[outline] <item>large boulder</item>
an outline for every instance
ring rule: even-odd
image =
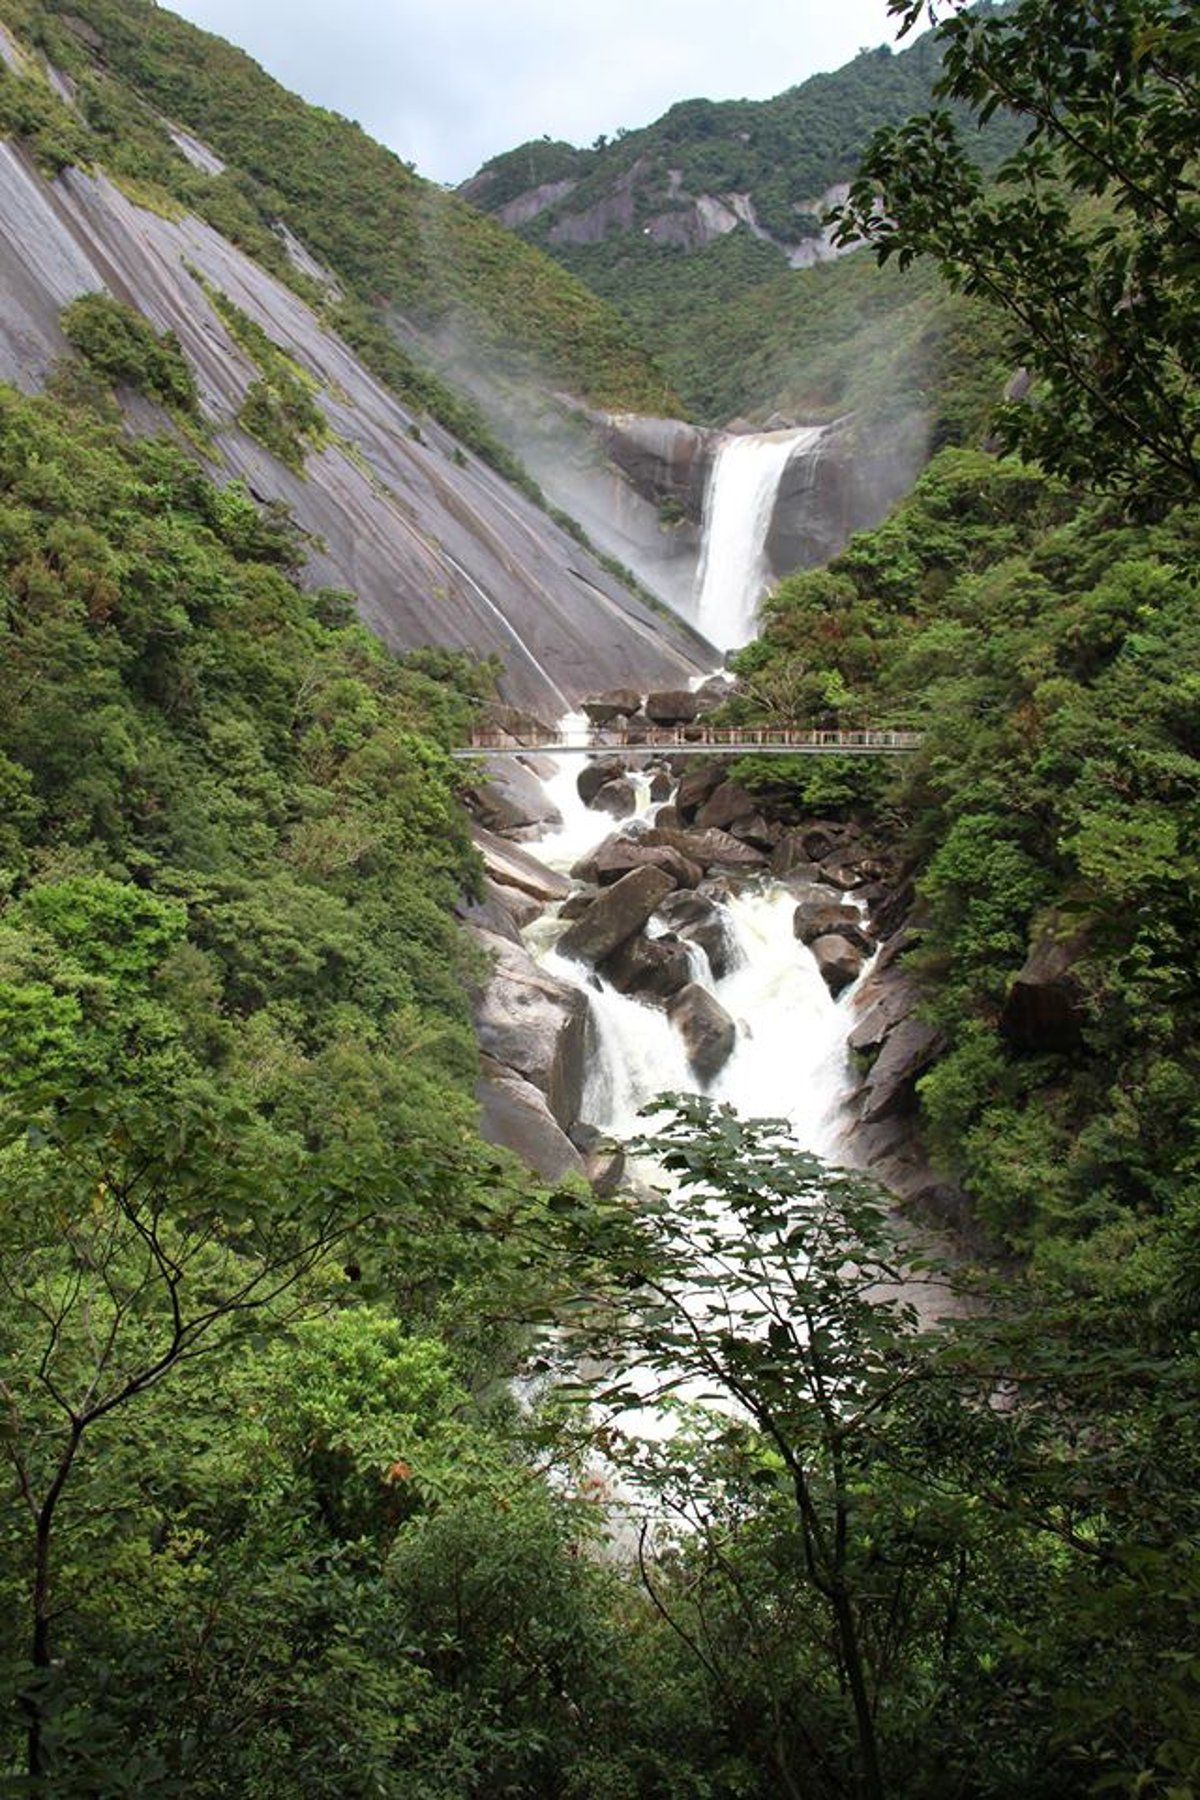
[[[681,820],[690,823],[699,809],[722,784],[725,778],[720,763],[680,758],[686,765],[680,774],[674,803]]]
[[[576,780],[577,793],[585,805],[590,806],[598,792],[610,781],[619,779],[628,773],[627,759],[618,754],[590,758],[579,773]]]
[[[486,1142],[510,1150],[546,1181],[557,1181],[569,1174],[587,1172],[583,1157],[550,1112],[544,1095],[536,1086],[512,1070],[485,1056],[481,1058],[476,1093],[480,1108],[480,1133]]]
[[[538,775],[515,757],[493,757],[487,761],[487,780],[467,790],[466,803],[471,815],[488,829],[503,836],[521,840],[537,839],[551,827],[562,824],[561,813],[550,799]]]
[[[705,952],[714,979],[720,980],[734,965],[736,946],[726,910],[712,898],[690,891],[678,891],[667,896],[658,908],[656,919],[678,937],[695,944]]]
[[[734,1021],[709,991],[696,983],[690,983],[668,1002],[668,1015],[683,1039],[692,1071],[701,1082],[710,1081],[720,1072],[733,1050],[738,1030]]]
[[[654,1001],[666,1001],[678,993],[693,980],[692,960],[687,946],[681,939],[669,934],[653,938],[637,932],[597,965],[597,972],[621,993]]]
[[[641,706],[641,695],[628,687],[608,691],[602,695],[583,701],[582,709],[594,725],[602,726],[618,719],[625,719],[638,712]]]
[[[644,710],[647,718],[656,726],[672,726],[678,724],[688,724],[696,720],[698,709],[696,697],[689,689],[672,689],[653,692],[647,695]]]
[[[1082,988],[1075,969],[1086,943],[1077,929],[1065,929],[1054,917],[1043,927],[1021,970],[1011,984],[1001,1012],[999,1028],[1011,1046],[1018,1051],[1068,1053],[1080,1046],[1086,1015]]]
[[[565,956],[593,964],[609,954],[642,927],[674,885],[673,879],[662,870],[651,866],[632,869],[613,885],[602,890],[584,914],[570,924],[558,943],[558,951]]]
[[[589,877],[603,886],[610,885],[634,868],[648,866],[660,867],[679,888],[695,889],[703,877],[703,869],[673,846],[665,843],[648,843],[641,837],[618,836],[609,839],[578,866],[588,869]]]
[[[621,776],[604,783],[596,792],[589,803],[594,810],[605,813],[616,819],[630,818],[636,812],[638,800],[637,788],[629,776]]]
[[[552,870],[516,845],[476,825],[472,831],[472,839],[482,858],[487,877],[501,889],[514,889],[545,906],[566,898],[571,891],[571,883],[568,878]]]
[[[817,896],[803,899],[796,906],[793,917],[794,934],[799,941],[810,946],[823,936],[840,936],[865,955],[869,955],[875,946],[863,927],[861,914],[857,908],[847,903],[830,902],[827,892],[823,899]]]
[[[712,827],[728,830],[735,822],[760,816],[759,804],[747,790],[736,782],[726,779],[708,795],[695,813],[695,823],[699,828]]]
[[[715,867],[724,869],[750,871],[764,868],[768,860],[762,851],[750,844],[742,842],[729,833],[713,828],[702,830],[674,830],[657,825],[643,835],[641,842],[665,844],[678,850],[686,857],[706,870]]]
[[[493,961],[491,975],[475,1002],[475,1031],[481,1053],[532,1083],[545,1097],[553,1117],[566,1127],[578,1116],[585,1073],[586,1000],[579,990],[539,967],[523,946],[491,933],[476,931],[474,935]]]
[[[819,936],[808,946],[826,986],[835,998],[854,982],[862,970],[865,960],[863,952],[841,934]]]

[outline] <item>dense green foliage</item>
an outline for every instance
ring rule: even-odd
[[[987,187],[965,151],[951,113],[944,109],[877,135],[841,223],[843,239],[868,238],[882,259],[931,257],[952,285],[988,298],[1007,322],[1011,354],[1038,378],[1028,402],[1008,408],[999,421],[1006,443],[1077,481],[1126,490],[1159,508],[1172,498],[1195,499],[1200,486],[1200,358],[1196,328],[1196,275],[1200,260],[1200,186],[1195,118],[1200,107],[1200,34],[1192,7],[1174,0],[1095,4],[1088,0],[1026,0],[995,13],[952,12],[943,29],[944,71],[937,92],[986,120],[1006,108],[1028,131]],[[921,0],[891,0],[891,10],[911,24],[926,10]]]
[[[0,678],[3,906],[0,922],[5,1450],[17,1482],[3,1526],[4,1684],[23,1699],[54,1794],[103,1791],[148,1793],[173,1772],[196,1792],[231,1792],[259,1778],[235,1758],[236,1730],[212,1772],[194,1747],[197,1692],[215,1742],[224,1707],[257,1709],[252,1760],[309,1735],[315,1759],[332,1751],[303,1695],[342,1627],[334,1622],[363,1570],[349,1551],[371,1516],[389,1534],[401,1516],[383,1472],[404,1453],[431,1490],[455,1440],[456,1382],[489,1378],[493,1346],[469,1345],[472,1301],[495,1258],[485,1234],[456,1247],[457,1231],[513,1204],[501,1169],[474,1139],[465,958],[449,910],[474,871],[445,744],[462,733],[471,708],[471,671],[444,653],[397,662],[354,624],[343,594],[302,595],[292,579],[296,539],[237,488],[214,489],[179,448],[129,440],[97,417],[5,393],[0,399],[4,656]],[[408,1396],[358,1442],[326,1396],[324,1429],[281,1406],[290,1354],[313,1360],[315,1338],[279,1334],[306,1316],[350,1359],[381,1356],[380,1390]],[[261,1658],[258,1687],[229,1686],[228,1647],[245,1638],[248,1605]],[[456,1289],[459,1353],[436,1339],[436,1320]],[[504,1479],[505,1457],[481,1422],[478,1457]],[[265,1570],[276,1587],[274,1627],[261,1610]],[[383,1296],[379,1312],[346,1310],[355,1294]],[[123,1704],[104,1699],[111,1669],[122,1669]],[[379,1626],[348,1618],[353,1641]]]
[[[654,1143],[676,1192],[604,1201],[565,1183],[548,1194],[477,1140],[465,991],[477,974],[452,911],[477,874],[447,747],[461,737],[489,674],[444,651],[397,660],[352,623],[353,597],[296,582],[302,547],[284,514],[209,483],[183,445],[123,433],[109,384],[130,384],[177,408],[195,392],[176,345],[98,296],[68,314],[80,360],[54,381],[55,399],[0,392],[0,1784],[43,1800],[1194,1800],[1200,1789],[1197,512],[1138,461],[1135,508],[1100,437],[1077,486],[1040,466],[944,448],[908,501],[825,569],[792,578],[742,658],[744,712],[920,726],[925,742],[911,761],[771,768],[744,763],[752,784],[798,780],[811,810],[870,810],[908,860],[916,900],[908,961],[947,1050],[921,1086],[922,1129],[981,1222],[1018,1264],[1004,1284],[975,1286],[965,1318],[923,1331],[906,1287],[909,1246],[864,1182],[829,1173],[766,1125],[677,1101]],[[6,6],[78,82],[86,123],[29,78],[0,77],[5,129],[20,131],[47,168],[94,140],[119,177],[162,206],[195,204],[277,266],[281,215],[333,262],[353,295],[324,300],[402,387],[430,381],[387,336],[369,302],[402,300],[433,318],[471,283],[422,261],[432,237],[480,277],[493,251],[501,321],[514,290],[498,236],[436,203],[350,126],[294,106],[236,54],[136,1],[80,0],[54,17]],[[787,320],[787,289],[760,283],[814,408],[893,388],[897,411],[925,395],[949,444],[978,416],[997,341],[983,305],[930,323],[924,287],[877,283],[868,263],[822,272],[821,322]],[[252,417],[265,441],[295,462],[315,436],[311,398],[284,351],[225,302],[224,314],[262,374]],[[508,1384],[540,1322],[547,1366],[585,1346],[604,1373],[516,1405]],[[126,77],[250,172],[201,177],[171,149]],[[915,373],[867,352],[871,324],[900,291]],[[1051,1030],[1019,1003],[1029,949],[1048,950],[1057,972]],[[654,1381],[677,1429],[646,1440],[625,1417]],[[674,109],[679,146],[711,155],[703,103]],[[323,184],[337,173],[363,200],[358,219],[331,214]],[[736,241],[711,306],[743,310]],[[536,297],[562,344],[575,290]]]
[[[944,452],[888,524],[858,538],[825,570],[790,578],[769,604],[764,638],[742,657],[758,701],[834,692],[833,716],[919,726],[926,744],[890,800],[902,812],[923,898],[918,959],[952,1048],[923,1090],[930,1139],[970,1188],[985,1224],[1001,1238],[1075,1273],[1191,1319],[1195,1256],[1186,1176],[1195,1156],[1197,990],[1189,922],[1199,876],[1191,817],[1200,775],[1192,705],[1199,674],[1195,512],[1176,511],[1154,526],[1127,523],[1113,504],[1081,503],[1038,472],[978,453]],[[1006,998],[1033,941],[1048,931],[1071,943],[1079,1031],[1039,1049],[1014,1038]],[[1162,1283],[1164,1256],[1184,1258],[1172,1275],[1177,1302]]]
[[[170,408],[194,416],[199,408],[195,378],[173,332],[157,335],[137,311],[106,295],[95,293],[82,296],[65,307],[60,320],[68,341],[97,374],[109,382],[131,386]]]

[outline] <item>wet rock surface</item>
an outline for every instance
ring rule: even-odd
[[[669,1001],[667,1010],[672,1022],[680,1032],[686,1047],[690,1066],[699,1080],[707,1083],[718,1074],[731,1055],[736,1041],[737,1029],[734,1021],[710,992],[699,984],[690,983]]]
[[[660,869],[650,866],[633,869],[609,887],[602,890],[581,917],[572,922],[559,941],[558,948],[562,955],[593,964],[608,955],[643,926],[661,901],[674,886],[673,880]]]
[[[667,896],[659,906],[656,917],[677,937],[697,945],[706,954],[714,979],[721,980],[734,966],[735,948],[724,909],[711,897],[693,892],[679,891]]]

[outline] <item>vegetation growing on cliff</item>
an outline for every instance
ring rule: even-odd
[[[181,446],[127,438],[91,377],[64,370],[53,401],[0,392],[0,1449],[0,1686],[4,1783],[45,1800],[148,1795],[563,1800],[947,1800],[1078,1800],[1099,1792],[1189,1800],[1200,1790],[1197,1688],[1197,1019],[1196,509],[1141,484],[1136,504],[982,451],[945,450],[904,508],[825,569],[784,585],[746,662],[759,693],[926,731],[887,801],[903,824],[920,896],[914,961],[951,1043],[922,1096],[930,1140],[1031,1275],[984,1296],[984,1312],[933,1341],[865,1285],[902,1257],[872,1196],[718,1110],[688,1101],[659,1134],[682,1189],[668,1210],[537,1187],[477,1140],[464,990],[474,974],[451,915],[476,878],[447,747],[461,735],[487,676],[444,651],[397,660],[351,623],[351,597],[297,586],[300,546],[285,516],[206,480]],[[677,1405],[678,1433],[652,1445],[602,1439],[658,1509],[660,1536],[643,1581],[604,1553],[608,1501],[577,1447],[596,1434],[571,1394],[523,1416],[507,1389],[532,1322],[571,1320],[664,1374],[682,1365],[740,1408]],[[172,351],[136,318],[93,308],[81,341],[106,379],[176,380]],[[1068,954],[1054,1042],[1022,1020],[1013,981],[1042,932]],[[684,1279],[717,1312],[697,1330],[680,1296]],[[727,1245],[731,1213],[753,1229]]]

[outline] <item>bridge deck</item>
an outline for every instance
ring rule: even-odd
[[[633,730],[601,728],[564,740],[519,742],[509,733],[482,730],[474,734],[471,746],[456,748],[450,754],[460,758],[482,755],[594,755],[617,751],[650,754],[669,750],[672,755],[755,754],[778,756],[804,754],[892,754],[914,751],[922,741],[920,732],[900,730],[805,730],[797,728],[727,727],[684,726]]]

